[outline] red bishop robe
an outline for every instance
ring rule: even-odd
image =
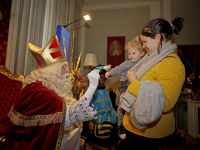
[[[43,86],[41,82],[35,82],[24,87],[20,93],[16,102],[8,114],[8,116],[0,116],[0,120],[1,128],[5,127],[5,129],[9,128],[12,130],[6,130],[11,132],[14,138],[14,142],[13,149],[16,150],[20,150],[24,149],[31,150],[49,150],[60,149],[60,143],[61,143],[64,126],[64,122],[66,109],[66,105],[63,101],[54,91],[50,90]]]

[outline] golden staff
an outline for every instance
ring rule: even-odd
[[[78,68],[79,66],[82,53],[82,50],[81,52],[78,59],[76,67],[76,69],[74,70],[78,71]]]
[[[73,69],[73,61],[72,63],[73,57],[74,47],[74,43],[75,39],[74,41],[75,35],[75,29],[73,27],[73,40],[72,49],[71,62],[71,69]]]

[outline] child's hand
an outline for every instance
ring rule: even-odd
[[[105,77],[107,78],[112,75],[111,74],[110,72],[106,72]]]

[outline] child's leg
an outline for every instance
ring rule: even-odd
[[[122,126],[123,125],[122,121],[123,123],[123,117],[125,113],[125,111],[119,106],[121,105],[119,105],[117,109],[117,124],[118,126]],[[126,85],[128,84],[124,81],[121,81],[121,86],[119,87],[120,97],[120,103],[122,102],[121,97],[124,93],[125,95],[126,89]]]
[[[122,121],[123,123],[124,110],[119,107],[117,109],[117,124],[118,126],[122,126],[123,125]]]
[[[119,137],[123,140],[126,139],[126,131],[123,125],[123,119],[125,111],[119,107],[118,106],[117,113],[117,118],[118,132]]]
[[[123,125],[123,119],[125,112],[124,108],[123,110],[120,106],[118,106],[117,113],[117,118],[118,132],[119,137],[123,140],[126,139],[126,131]],[[121,86],[123,87],[119,88],[120,94],[120,104],[122,101],[121,102],[121,97],[124,93],[125,95],[126,89],[126,87]],[[123,83],[122,81],[121,84]]]
[[[118,90],[119,90],[120,95],[123,93],[125,93],[128,87],[127,82],[128,81],[120,81],[120,85],[121,84]]]

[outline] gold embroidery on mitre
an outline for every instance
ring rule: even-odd
[[[41,68],[43,68],[51,65],[61,61],[64,61],[65,59],[64,55],[63,55],[61,47],[59,42],[58,39],[57,35],[54,33],[53,33],[50,39],[44,48],[44,49],[41,48],[34,45],[30,43],[28,43],[28,47],[36,61],[40,67]]]
[[[115,40],[116,41],[114,41],[111,43],[109,52],[111,56],[113,56],[117,55],[117,56],[121,55],[122,51],[122,50],[121,46],[119,42]]]

